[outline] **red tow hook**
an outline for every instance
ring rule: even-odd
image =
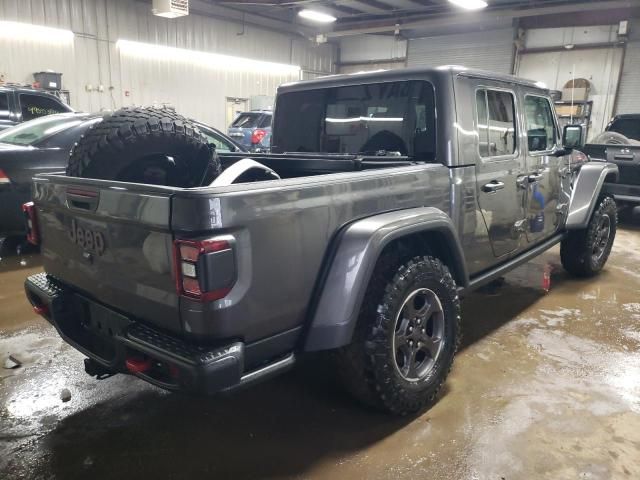
[[[39,315],[45,316],[49,314],[49,308],[45,305],[34,305],[33,308],[34,312]]]
[[[151,369],[152,365],[152,362],[150,358],[130,357],[127,358],[125,363],[128,370],[132,373],[143,373]]]

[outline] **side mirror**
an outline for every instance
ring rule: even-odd
[[[580,125],[568,125],[564,127],[562,141],[563,139],[563,147],[568,150],[579,149],[583,146],[583,127]]]

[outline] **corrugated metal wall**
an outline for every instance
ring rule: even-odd
[[[615,113],[619,114],[630,113],[640,113],[640,19],[633,19],[631,23],[631,32],[629,42],[627,43],[622,76],[618,91],[618,95]]]
[[[451,64],[465,66],[471,68],[479,68],[501,73],[511,73],[513,57],[513,45],[514,31],[510,28],[485,31],[413,39],[409,40],[407,63],[409,67],[420,66],[435,66]]]
[[[290,72],[284,75],[265,72],[225,72],[224,65],[191,64],[179,59],[146,59],[123,54],[116,48],[116,40],[121,39],[301,66],[303,78],[334,72],[336,49],[331,44],[315,45],[301,38],[248,25],[243,26],[229,21],[196,15],[170,20],[151,15],[151,4],[127,0],[0,0],[0,20],[29,23],[72,30],[76,34],[72,43],[58,44],[36,39],[23,40],[0,37],[0,71],[6,81],[33,82],[32,72],[50,69],[63,73],[63,87],[71,90],[72,104],[77,109],[91,111],[131,104],[146,104],[154,101],[172,103],[180,112],[221,128],[226,128],[224,103],[227,96],[248,98],[255,95],[273,95],[278,83],[295,79]],[[86,90],[86,85],[104,85],[104,92]]]

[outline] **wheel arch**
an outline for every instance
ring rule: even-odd
[[[605,182],[617,182],[618,176],[618,167],[614,164],[606,162],[596,162],[592,161],[582,166],[579,171],[573,187],[566,224],[566,230],[574,230],[586,228],[597,202]]]
[[[431,207],[420,207],[381,214],[356,221],[344,228],[337,236],[332,253],[327,260],[325,271],[317,287],[319,294],[309,311],[309,326],[304,343],[304,350],[311,351],[337,348],[350,343],[362,302],[378,259],[385,253],[395,249],[401,253],[399,258],[424,254],[434,255],[442,260],[450,270],[459,287],[467,287],[469,280],[463,252],[450,217],[439,209]]]

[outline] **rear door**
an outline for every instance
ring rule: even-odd
[[[523,99],[525,131],[527,140],[526,150],[527,154],[527,184],[528,192],[527,223],[526,228],[528,242],[537,242],[555,233],[561,223],[562,215],[567,211],[559,203],[561,188],[561,173],[560,168],[565,164],[565,157],[555,157],[555,153],[560,147],[561,142],[552,104],[547,97],[525,92]]]
[[[114,308],[168,330],[180,331],[179,304],[173,273],[173,242],[170,226],[171,189],[161,187],[65,177],[60,176],[34,182],[34,198],[37,208],[43,263],[46,271],[88,296]]]
[[[484,222],[487,228],[494,255],[500,257],[518,250],[525,215],[526,189],[522,188],[521,183],[526,167],[520,146],[516,96],[515,90],[487,82],[478,86],[475,91],[476,130],[478,134],[478,147],[476,165],[477,198]]]

